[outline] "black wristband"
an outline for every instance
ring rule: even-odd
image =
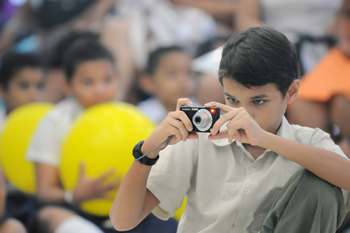
[[[153,159],[151,159],[146,156],[140,159],[139,158],[143,155],[141,151],[141,148],[144,142],[145,141],[141,141],[135,145],[132,152],[135,159],[136,160],[137,160],[142,164],[149,166],[151,166],[155,164],[159,158],[159,155],[157,155],[157,157]]]

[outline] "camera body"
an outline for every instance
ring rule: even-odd
[[[193,126],[193,130],[190,132],[203,133],[210,133],[211,128],[212,128],[215,123],[220,117],[220,108],[216,107],[201,107],[185,106],[181,106],[180,110],[185,112],[188,117],[191,121]]]

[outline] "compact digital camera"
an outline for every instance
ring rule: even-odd
[[[210,132],[211,129],[215,123],[220,117],[220,108],[216,107],[208,107],[210,108],[204,107],[183,106],[179,108],[181,109],[180,110],[185,112],[188,117],[191,121],[193,126],[193,130],[190,132],[201,132],[206,133]]]

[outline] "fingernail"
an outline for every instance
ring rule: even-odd
[[[216,132],[216,130],[215,129],[211,129],[211,133],[213,136]]]
[[[191,105],[193,105],[193,102],[191,101],[188,103]]]

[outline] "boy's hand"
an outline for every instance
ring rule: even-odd
[[[145,153],[160,145],[170,136],[174,135],[173,139],[171,140],[169,144],[175,144],[181,141],[185,141],[188,139],[194,139],[198,138],[198,134],[189,134],[189,131],[192,131],[192,124],[190,120],[184,112],[180,110],[180,107],[186,105],[194,105],[188,98],[180,98],[177,103],[176,111],[170,112],[168,114],[164,121],[161,123],[147,139],[141,149],[143,153]],[[151,155],[148,156],[149,158],[156,157],[157,153],[153,153],[153,156]]]
[[[114,169],[109,170],[97,178],[93,179],[88,179],[85,174],[85,166],[82,162],[80,165],[80,178],[77,185],[74,190],[73,195],[74,202],[80,203],[84,201],[98,198],[102,198],[109,199],[113,200],[113,198],[108,196],[108,192],[119,188],[120,184],[122,180],[121,176],[119,176],[113,180],[108,183],[104,181],[115,173]]]
[[[225,113],[214,125],[211,131],[211,135],[209,135],[209,139],[212,140],[224,138],[228,138],[230,144],[234,139],[243,143],[247,143],[254,146],[260,146],[262,143],[265,136],[266,131],[261,128],[258,124],[249,114],[244,108],[235,108],[219,103],[213,102],[205,104],[205,107],[218,107]],[[228,129],[218,133],[220,127],[226,123],[228,121],[227,127]]]

